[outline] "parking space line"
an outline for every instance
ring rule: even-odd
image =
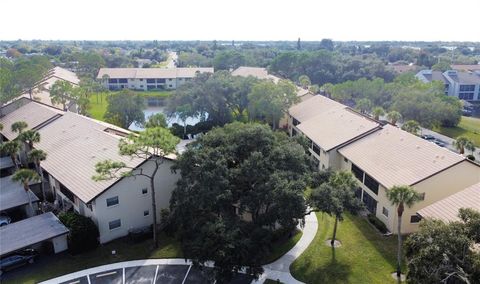
[[[122,277],[123,281],[122,283],[125,284],[125,267],[122,269],[123,273]]]
[[[91,276],[87,274],[87,276],[86,274],[88,284],[91,284],[90,277]]]
[[[154,279],[153,278],[152,284],[155,284],[156,282],[157,274],[158,276],[159,265],[157,265],[156,268]]]
[[[184,284],[189,273],[192,267],[192,265],[190,265],[188,269],[182,282],[182,284]]]
[[[96,275],[95,277],[98,278],[112,275],[117,274],[117,271],[111,271],[113,272],[109,272],[101,274]]]

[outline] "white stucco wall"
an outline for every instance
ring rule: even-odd
[[[93,212],[96,218],[100,234],[100,242],[104,243],[123,236],[127,235],[129,230],[135,228],[151,225],[153,223],[151,195],[149,180],[145,177],[140,176],[124,178],[114,185],[108,190],[95,199],[95,203],[93,206]],[[157,220],[160,221],[160,213],[161,209],[169,207],[170,197],[180,174],[173,174],[170,168],[174,162],[167,160],[160,166],[155,179],[155,187],[157,207]],[[121,227],[111,230],[109,228],[109,222],[113,221],[119,219],[121,220]],[[107,199],[116,196],[119,198],[119,203],[113,206],[107,207]],[[142,167],[146,173],[151,172],[153,163],[152,161],[147,161]],[[143,188],[147,188],[147,194],[142,194]],[[145,210],[149,210],[149,216],[144,216]]]
[[[68,249],[67,238],[67,234],[65,234],[52,239],[51,241],[53,245],[54,251],[56,253],[58,253],[64,251]]]

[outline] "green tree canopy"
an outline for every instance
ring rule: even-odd
[[[421,128],[418,122],[414,120],[408,120],[410,121],[406,121],[402,126],[401,129],[406,131],[415,135],[419,135],[418,134]]]
[[[247,271],[257,275],[262,271],[261,264],[262,260],[268,252],[273,230],[277,224],[287,228],[293,228],[297,223],[297,219],[303,219],[306,207],[303,196],[308,174],[308,159],[302,146],[282,133],[273,131],[265,125],[253,124],[244,124],[236,122],[221,128],[215,128],[191,144],[177,161],[175,168],[180,171],[181,177],[172,195],[170,208],[182,245],[185,257],[191,259],[198,264],[203,264],[208,261],[214,261],[217,280],[225,280],[242,267],[247,267]]]
[[[335,241],[338,221],[342,221],[344,212],[348,212],[356,214],[363,206],[360,200],[355,195],[355,191],[358,187],[358,183],[354,176],[349,172],[340,171],[332,174],[328,172],[324,173],[325,177],[328,177],[328,181],[322,183],[317,187],[313,189],[308,201],[314,208],[335,217],[335,222],[333,234],[331,241],[331,245],[333,246]],[[322,181],[325,181],[322,175],[317,177]]]
[[[167,125],[167,121],[163,113],[158,113],[151,115],[148,119],[148,120],[145,124],[145,128],[151,128],[158,127],[167,128],[168,124]]]
[[[28,128],[28,124],[24,121],[15,121],[11,126],[11,131],[14,132],[21,134],[22,133],[24,129]]]
[[[457,139],[452,142],[453,146],[455,146],[460,153],[460,154],[464,154],[466,149],[472,152],[473,153],[474,152],[476,148],[474,142],[469,138],[465,136],[458,136]]]
[[[270,124],[273,129],[277,128],[279,121],[288,110],[290,106],[299,101],[296,92],[296,87],[291,82],[284,80],[280,80],[277,84],[272,81],[262,81],[254,85],[251,92],[248,96],[249,102],[249,116],[254,120],[264,121]]]
[[[111,95],[107,98],[108,102],[107,110],[104,117],[107,121],[111,123],[119,126],[126,129],[133,123],[138,125],[142,125],[145,121],[145,114],[142,112],[145,108],[145,102],[143,97],[130,90],[123,90],[118,93]]]
[[[52,103],[57,104],[62,104],[64,112],[65,111],[67,110],[67,103],[73,99],[73,88],[72,84],[67,81],[61,80],[57,80],[52,86],[50,90],[50,96]]]
[[[426,220],[421,222],[419,231],[409,236],[405,244],[406,250],[406,256],[408,260],[407,281],[413,283],[479,283],[480,275],[480,251],[473,249],[473,244],[479,241],[480,223],[480,213],[471,209],[461,209],[459,215],[462,221],[446,223],[438,220]]]

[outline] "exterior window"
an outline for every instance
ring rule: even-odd
[[[383,206],[382,213],[383,215],[387,217],[388,217],[389,213],[389,211],[384,207]]]
[[[118,79],[118,82],[121,83],[128,83],[127,79]]]
[[[174,86],[170,84],[169,87],[172,88]]]
[[[301,123],[296,119],[292,117],[293,121],[292,119],[292,124],[295,126]]]
[[[363,178],[364,172],[358,167],[352,163],[351,170],[355,176],[359,181],[363,183]]]
[[[363,202],[365,205],[368,211],[369,211],[373,214],[376,214],[377,202],[377,201],[366,192],[364,190],[363,195]]]
[[[143,85],[140,85],[140,88],[143,88]]]
[[[143,79],[140,79],[140,81],[143,81]]]
[[[420,216],[416,215],[412,215],[410,219],[410,223],[416,223],[420,222],[421,218]]]
[[[315,153],[320,156],[320,148],[317,144],[313,143],[312,148],[312,149],[314,152]]]
[[[121,219],[119,219],[109,222],[109,229],[112,230],[113,230],[117,228],[121,227]]]
[[[425,200],[425,193],[419,193],[419,198],[421,201]]]
[[[149,210],[146,210],[143,212],[143,216],[149,216]]]
[[[144,195],[148,193],[148,189],[147,188],[143,188],[142,190],[142,194]]]
[[[344,158],[344,162],[348,163],[348,159],[346,158]]]
[[[376,194],[378,194],[379,183],[370,176],[367,174],[365,174],[365,179],[364,183],[370,190]]]
[[[296,130],[292,128],[292,137],[297,135],[297,131]]]
[[[107,207],[111,207],[112,206],[117,205],[119,204],[119,200],[118,196],[114,196],[116,197],[107,198],[106,201]]]
[[[156,81],[157,83],[161,83],[164,84],[165,83],[165,79],[157,79]]]
[[[113,84],[111,83],[116,83],[119,81],[116,79],[108,79],[108,83]]]
[[[155,83],[155,79],[147,79],[147,81],[146,79],[147,83]]]

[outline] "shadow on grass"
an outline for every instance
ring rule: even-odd
[[[360,216],[354,216],[350,215],[351,220],[353,225],[360,231],[365,238],[379,254],[383,257],[385,261],[389,263],[393,268],[392,273],[396,269],[397,261],[396,262],[397,250],[397,235],[383,236],[380,232],[376,231],[370,223],[364,218]],[[405,269],[405,259],[403,256],[402,267],[402,273]],[[405,242],[406,236],[403,237],[403,242]]]

